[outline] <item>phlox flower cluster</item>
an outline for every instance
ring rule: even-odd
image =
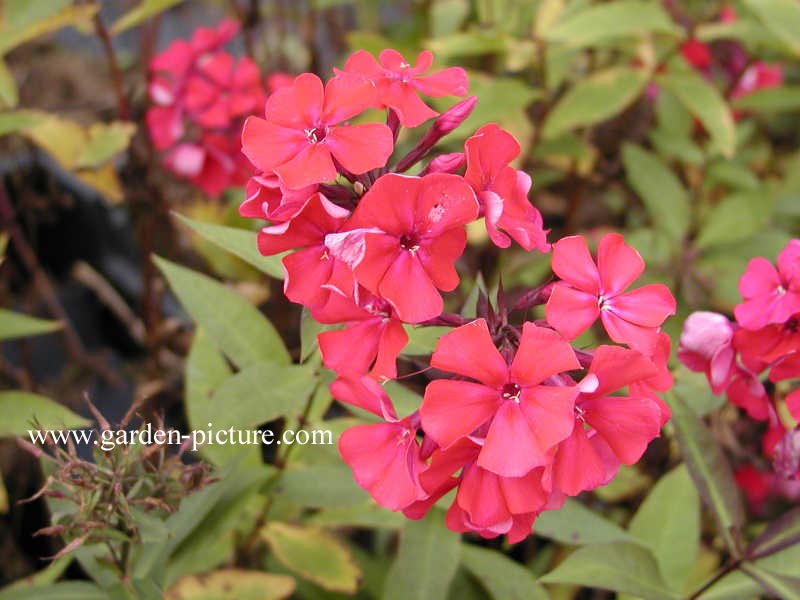
[[[249,57],[236,58],[222,48],[239,32],[238,22],[224,19],[215,29],[198,28],[190,40],[176,40],[150,61],[148,91],[151,105],[145,116],[152,144],[162,155],[163,164],[173,173],[191,182],[209,196],[216,197],[231,185],[243,185],[252,173],[248,163],[241,153],[240,139],[244,118],[261,110],[267,97],[258,67]]]
[[[608,483],[620,465],[636,463],[670,415],[657,394],[673,384],[666,365],[671,343],[659,327],[675,310],[675,301],[666,286],[655,284],[629,289],[645,268],[641,256],[616,233],[603,236],[594,259],[583,237],[567,237],[550,246],[540,213],[528,199],[531,177],[510,165],[521,151],[513,135],[494,124],[484,125],[466,140],[462,151],[431,156],[435,144],[464,121],[477,102],[468,96],[440,115],[424,102],[425,97],[467,96],[467,73],[457,66],[431,72],[432,54],[422,51],[413,65],[394,50],[383,50],[378,58],[358,51],[326,82],[307,72],[267,99],[264,117],[248,117],[242,134],[243,152],[259,172],[249,181],[241,215],[270,222],[258,234],[258,247],[265,256],[284,252],[285,296],[306,307],[317,322],[341,326],[318,334],[322,362],[337,375],[330,392],[337,400],[372,414],[374,422],[345,430],[338,447],[358,483],[380,504],[416,520],[454,489],[446,521],[450,529],[492,537],[506,534],[512,544],[527,537],[539,512],[560,506],[565,497]],[[526,251],[552,252],[552,269],[559,279],[534,289],[518,291],[512,305],[501,290],[494,308],[483,294],[474,320],[444,312],[443,292],[453,291],[461,280],[456,266],[467,244],[466,225],[484,219],[489,239],[502,249],[515,242]],[[426,361],[427,383],[419,409],[399,415],[382,383],[398,377],[398,358],[408,341],[407,324],[451,326]],[[614,343],[576,350],[572,342],[599,320]],[[402,128],[426,128],[407,155],[393,157]],[[385,122],[365,122],[366,109],[385,111]],[[525,321],[531,307],[545,305],[545,319]]]
[[[743,301],[734,308],[734,321],[721,314],[710,312],[695,312],[685,321],[678,352],[679,359],[691,370],[705,373],[714,393],[725,393],[731,403],[745,410],[751,418],[768,423],[762,446],[764,454],[773,460],[775,475],[785,480],[800,480],[800,429],[796,426],[800,418],[800,355],[800,239],[792,239],[778,255],[776,264],[763,257],[752,258],[739,282],[739,288]],[[767,485],[750,468],[742,471],[741,481],[748,491]]]

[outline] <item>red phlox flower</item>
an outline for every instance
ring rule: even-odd
[[[674,384],[674,379],[668,365],[671,355],[672,344],[669,334],[661,332],[656,343],[653,355],[649,357],[658,372],[655,376],[632,382],[629,386],[629,395],[633,397],[648,397],[657,403],[661,411],[661,424],[662,428],[671,418],[671,410],[658,393],[668,391]]]
[[[630,465],[639,460],[650,442],[659,435],[662,422],[662,414],[660,404],[650,396],[617,396],[611,394],[635,382],[658,376],[658,368],[639,351],[614,346],[600,345],[595,352],[586,378],[578,387],[581,391],[575,402],[575,425],[570,436],[559,444],[553,468],[555,486],[569,496],[606,484],[616,473],[620,463]]]
[[[272,222],[282,222],[292,219],[305,205],[307,201],[320,188],[316,184],[294,190],[290,190],[282,186],[276,174],[262,173],[252,176],[247,182],[245,192],[246,197],[239,208],[239,214],[244,217],[268,220]]]
[[[282,259],[285,273],[284,293],[290,300],[307,306],[316,319],[317,313],[323,311],[328,303],[342,297],[347,298],[352,295],[355,284],[351,270],[346,264],[330,255],[325,245],[326,235],[336,231],[344,224],[350,212],[333,204],[320,193],[315,193],[292,220],[262,228],[258,235],[259,251],[266,256],[290,250],[296,250]]]
[[[361,425],[349,428],[343,432],[339,439],[338,447],[343,460],[352,468],[356,482],[370,493],[376,502],[392,510],[400,510],[416,501],[426,498],[427,494],[418,481],[427,466],[420,456],[420,447],[415,437],[419,419],[417,413],[398,421],[390,400],[381,386],[369,377],[357,378],[339,378],[331,384],[331,394],[340,401],[368,410],[384,419],[384,423]]]
[[[792,239],[777,257],[777,268],[765,258],[757,257],[750,260],[739,282],[739,290],[744,300],[734,308],[734,314],[739,324],[746,329],[756,330],[772,323],[784,323],[795,313],[800,311],[800,239]]]
[[[296,78],[291,86],[277,90],[267,100],[264,119],[252,116],[247,119],[242,136],[242,150],[255,167],[264,172],[275,172],[287,188],[294,189],[333,180],[337,177],[336,161],[349,172],[359,174],[384,166],[393,149],[393,134],[385,124],[375,123],[345,126],[340,123],[360,113],[372,103],[375,89],[367,82],[358,83],[351,78],[330,80],[324,87],[320,79],[315,74],[305,73]]]
[[[267,77],[266,82],[267,90],[270,94],[280,89],[290,87],[294,83],[295,76],[284,72],[273,72]]]
[[[510,367],[494,345],[485,320],[479,319],[452,331],[440,339],[431,358],[432,367],[476,380],[475,382],[446,379],[432,381],[426,388],[420,411],[424,431],[438,444],[446,449],[461,439],[472,435],[480,428],[487,426],[484,443],[477,460],[478,466],[505,477],[519,477],[551,461],[551,449],[570,434],[574,425],[573,409],[578,390],[574,385],[546,385],[546,381],[555,375],[581,367],[571,346],[552,330],[525,323],[517,352]]]
[[[711,312],[699,311],[691,314],[684,323],[677,354],[678,359],[692,371],[705,373],[713,392],[718,395],[727,388],[735,372],[736,352],[733,345],[734,333],[733,324],[723,315]]]
[[[394,379],[397,375],[396,361],[398,356],[407,343],[408,338],[402,323],[388,302],[362,288],[357,292],[360,315],[338,320],[345,322],[345,328],[323,332],[318,335],[318,344],[324,365],[341,376],[347,374],[360,376],[368,372],[373,377],[379,380]]]
[[[800,351],[800,313],[796,313],[783,323],[767,325],[758,330],[738,329],[734,337],[734,345],[739,352],[743,362],[751,371],[760,372],[769,365],[792,353]]]
[[[767,502],[773,494],[775,486],[775,474],[772,472],[762,471],[752,465],[745,465],[735,470],[734,475],[736,483],[744,492],[751,510],[756,514],[761,514],[765,510]]]
[[[547,242],[541,214],[530,202],[527,196],[531,186],[531,178],[525,173],[512,168],[509,163],[520,154],[520,146],[514,137],[495,124],[489,124],[482,127],[465,142],[466,168],[464,178],[474,189],[485,216],[487,230],[493,243],[502,248],[510,246],[509,236],[527,250],[537,249],[543,252],[549,251],[550,246]]]
[[[458,175],[432,174],[422,178],[387,173],[379,178],[363,197],[346,226],[347,233],[329,237],[328,245],[333,255],[349,262],[359,283],[391,304],[402,322],[417,323],[436,317],[442,312],[443,302],[438,290],[451,291],[458,285],[459,277],[454,265],[466,246],[466,224],[477,218],[478,206],[471,188]]]
[[[770,382],[777,382],[794,379],[800,379],[800,352],[795,352],[780,359],[771,369],[769,375]],[[796,421],[800,421],[800,388],[788,393],[785,399],[787,409],[791,415]]]
[[[745,410],[751,418],[758,420],[767,420],[769,416],[770,401],[765,389],[758,377],[746,369],[737,366],[726,391],[727,398],[733,404]]]
[[[661,284],[651,284],[626,292],[631,283],[644,271],[644,262],[636,250],[625,243],[621,235],[612,232],[602,238],[598,247],[597,264],[593,261],[585,240],[582,236],[564,237],[553,245],[552,269],[562,280],[556,284],[546,306],[547,321],[567,339],[573,339],[590,327],[599,316],[608,334],[615,342],[627,344],[649,355],[654,352],[660,326],[669,315],[675,314],[676,302],[668,288]]]
[[[343,71],[336,69],[337,77],[357,76],[372,83],[376,90],[375,100],[378,107],[391,109],[396,113],[401,124],[407,127],[415,127],[438,114],[421,100],[418,93],[433,97],[441,97],[450,95],[465,96],[468,90],[467,74],[461,67],[450,67],[428,75],[422,75],[432,66],[433,56],[429,51],[423,51],[418,55],[416,64],[412,67],[396,50],[386,49],[379,54],[379,62],[368,52],[361,50],[356,52],[348,58]]]

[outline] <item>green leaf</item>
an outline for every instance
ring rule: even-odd
[[[16,26],[8,21],[0,21],[0,57],[16,47],[32,39],[68,26],[84,29],[89,29],[92,23],[92,19],[99,9],[99,4],[84,4],[86,5],[65,6],[57,12],[49,14],[30,23],[23,27]]]
[[[461,550],[460,536],[446,528],[442,511],[431,510],[422,520],[408,520],[401,534],[398,552],[385,581],[382,600],[428,600],[436,598],[446,598],[448,589],[459,565]]]
[[[341,463],[333,465],[326,464],[314,465],[297,468],[291,467],[283,472],[275,490],[282,495],[287,501],[304,507],[321,508],[332,508],[358,505],[362,505],[368,498],[367,493],[355,483],[352,473],[346,465]]]
[[[559,101],[549,115],[544,125],[543,134],[545,138],[553,138],[573,128],[592,125],[606,120],[618,114],[639,97],[650,76],[646,70],[630,67],[615,67],[594,73],[589,77],[578,81]]]
[[[534,525],[534,533],[570,545],[581,545],[633,540],[622,528],[586,507],[575,499],[567,499],[561,509],[543,512],[537,519]]]
[[[20,313],[3,309],[0,309],[0,340],[12,339],[40,335],[50,333],[58,330],[62,328],[63,324],[58,321],[51,321],[36,318]]]
[[[258,252],[257,236],[255,232],[233,227],[230,227],[194,220],[176,213],[175,214],[181,221],[202,237],[238,257],[267,275],[279,279],[284,279],[284,274],[281,259],[284,254],[265,257]]]
[[[694,72],[682,71],[675,69],[658,76],[658,83],[674,94],[690,113],[699,119],[723,155],[728,157],[732,156],[735,150],[736,138],[735,126],[731,112],[725,101],[718,91],[707,81]]]
[[[774,204],[771,198],[766,197],[763,193],[742,193],[731,194],[713,207],[707,214],[695,242],[696,247],[703,249],[719,244],[734,242],[750,238],[754,234],[764,229],[770,218]]]
[[[243,600],[281,600],[290,597],[294,591],[295,585],[294,579],[289,576],[242,569],[222,569],[203,575],[187,576],[178,581],[166,594],[166,600],[226,600],[230,599]]]
[[[795,111],[800,110],[800,86],[796,85],[783,85],[778,87],[762,89],[738,98],[731,103],[734,109],[741,110],[749,110],[767,113]]]
[[[76,166],[83,168],[100,166],[128,147],[131,138],[136,130],[136,123],[121,121],[114,121],[110,123],[92,123],[87,130],[88,140],[80,155]]]
[[[662,230],[674,240],[681,240],[687,232],[691,222],[689,194],[675,175],[657,156],[633,144],[625,144],[622,155],[627,177],[631,185],[641,199],[649,215],[654,228]]]
[[[34,428],[33,422],[37,421],[39,430],[50,430],[75,429],[90,426],[90,421],[81,417],[62,405],[41,395],[20,391],[5,391],[0,393],[0,437],[9,436],[26,436],[27,441],[31,441],[27,436],[27,432]]]
[[[668,590],[659,571],[655,558],[649,550],[636,544],[620,542],[615,543],[584,546],[572,553],[552,571],[539,580],[544,583],[556,583],[580,585],[590,588],[600,588],[633,595],[650,600],[671,600],[679,597]]]
[[[794,0],[744,0],[745,5],[756,15],[766,28],[785,43],[795,56],[800,56],[800,5]]]
[[[800,543],[800,507],[796,507],[785,513],[779,518],[771,522],[750,544],[747,551],[747,556],[754,559],[774,553],[787,546]]]
[[[18,90],[16,83],[11,72],[8,68],[4,60],[0,56],[0,105],[8,109],[12,109],[16,107],[19,101]]]
[[[112,35],[116,35],[126,30],[137,26],[146,20],[157,15],[182,2],[182,0],[142,0],[137,6],[123,15],[115,22],[111,28]]]
[[[741,527],[745,521],[745,515],[741,497],[730,466],[715,439],[699,417],[686,404],[683,399],[674,393],[667,393],[666,397],[672,411],[672,422],[677,440],[690,474],[702,498],[712,511],[720,533],[731,553],[735,556],[742,554],[739,544]]]
[[[0,112],[0,136],[23,131],[33,127],[42,121],[42,114],[35,111],[18,110],[12,111]]]
[[[392,530],[401,528],[407,520],[400,512],[394,512],[374,503],[348,506],[324,508],[306,520],[306,523],[323,527],[352,527],[382,529]]]
[[[773,573],[760,567],[759,565],[751,563],[745,561],[741,566],[741,570],[761,585],[762,588],[768,593],[784,600],[800,600],[800,577]]]
[[[424,355],[432,353],[441,336],[453,330],[451,327],[439,326],[426,326],[404,325],[409,340],[406,346],[403,350],[403,354],[410,355]]]
[[[640,36],[650,33],[666,33],[681,37],[681,30],[659,3],[642,0],[619,0],[598,5],[593,5],[566,18],[545,34],[545,38],[551,41],[559,41],[575,47],[590,46],[614,38]]]
[[[542,586],[538,583],[530,570],[507,557],[498,551],[467,544],[463,544],[461,550],[461,563],[483,586],[494,600],[548,600],[548,595]]]
[[[95,584],[83,581],[64,581],[45,586],[21,586],[12,588],[6,588],[0,592],[1,600],[110,600],[109,596]]]
[[[272,325],[258,310],[237,294],[211,278],[161,258],[154,257],[154,261],[165,276],[176,295],[193,319],[204,328],[221,349],[237,366],[242,367],[263,361],[279,364],[289,364],[290,358],[278,333]]]
[[[296,416],[301,414],[316,383],[313,371],[306,367],[291,365],[280,365],[273,362],[262,362],[247,366],[237,374],[223,382],[212,394],[209,401],[213,414],[213,429],[245,429],[285,416]]]
[[[357,590],[360,571],[347,547],[335,537],[324,530],[315,527],[291,525],[285,523],[271,522],[260,532],[280,562],[293,572],[328,590],[353,593]]]
[[[653,488],[634,516],[629,526],[629,532],[652,550],[664,579],[674,591],[681,592],[700,548],[700,499],[686,467],[682,464],[660,479]]]

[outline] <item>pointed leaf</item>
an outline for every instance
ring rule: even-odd
[[[795,507],[785,513],[779,518],[771,522],[750,544],[746,554],[752,559],[760,558],[779,551],[784,548],[800,543],[800,507]]]
[[[739,544],[741,528],[744,522],[744,507],[729,464],[716,441],[701,419],[686,404],[683,399],[674,393],[667,393],[667,400],[672,410],[672,422],[677,440],[690,474],[701,496],[713,513],[719,532],[731,553],[735,556],[742,554]]]
[[[442,511],[432,510],[423,519],[416,521],[408,520],[401,534],[398,552],[386,578],[384,585],[382,600],[429,600],[435,598],[446,598],[448,589],[458,567],[461,551],[460,536],[446,528]]]
[[[25,314],[3,309],[0,309],[0,340],[4,340],[39,335],[50,333],[58,330],[62,328],[63,324],[58,321],[52,321],[31,317]]]
[[[674,591],[681,592],[700,549],[700,499],[686,467],[682,464],[660,479],[653,488],[634,516],[629,526],[629,532],[652,550],[665,580]]]
[[[262,362],[248,366],[218,386],[209,401],[214,413],[213,427],[218,430],[231,428],[246,429],[284,416],[296,416],[301,414],[316,383],[312,369],[294,365],[279,365],[272,362]]]
[[[654,32],[681,35],[681,30],[659,3],[642,0],[619,0],[598,5],[591,5],[586,9],[572,13],[547,32],[545,36],[548,40],[561,42],[576,47],[588,46],[614,38],[640,36]]]
[[[623,542],[584,546],[572,553],[552,571],[539,580],[544,583],[556,583],[580,585],[590,588],[600,588],[633,595],[650,600],[671,600],[679,597],[668,590],[660,573],[655,559],[650,551],[640,545]]]
[[[649,73],[643,69],[628,67],[616,67],[594,73],[588,78],[579,80],[559,101],[549,115],[544,125],[543,137],[553,138],[573,128],[592,125],[606,120],[618,114],[639,97],[649,78]]]
[[[276,522],[271,522],[260,532],[280,562],[293,572],[328,590],[353,593],[357,590],[360,571],[347,547],[335,537],[322,529],[306,526],[299,526]]]
[[[21,391],[5,391],[0,393],[0,437],[9,436],[22,436],[28,441],[33,441],[28,436],[28,432],[34,428],[33,421],[38,422],[40,430],[51,430],[74,429],[90,426],[90,421],[74,413],[64,406],[50,399],[40,395]]]
[[[783,41],[795,56],[800,56],[800,5],[794,0],[744,0],[745,4],[773,34]]]
[[[29,23],[22,27],[5,21],[0,21],[0,57],[14,48],[32,39],[68,26],[86,29],[91,28],[92,18],[101,7],[96,4],[84,4],[86,5],[66,6],[57,12],[53,13]]]
[[[537,519],[534,525],[534,533],[570,545],[580,545],[604,543],[618,541],[634,541],[621,527],[586,507],[576,500],[568,498],[561,509],[543,512]]]
[[[95,584],[84,581],[64,581],[44,586],[18,586],[4,589],[0,595],[3,600],[110,600],[108,594]]]
[[[778,87],[761,89],[745,95],[738,98],[732,102],[732,106],[738,110],[749,110],[762,112],[766,113],[795,111],[800,110],[800,85],[782,85]]]
[[[748,239],[754,234],[763,230],[769,221],[774,204],[761,190],[749,193],[742,192],[731,194],[713,207],[705,217],[704,222],[696,239],[695,245],[699,248],[707,248],[714,245]]]
[[[176,213],[177,217],[199,235],[223,249],[238,257],[267,275],[279,279],[284,279],[284,273],[281,261],[283,254],[267,257],[260,254],[257,243],[257,236],[255,232],[233,227],[224,226],[206,222],[194,220]]]
[[[691,221],[689,195],[678,177],[655,155],[633,144],[626,144],[623,148],[623,161],[628,179],[631,185],[641,199],[649,215],[653,227],[664,231],[674,240],[680,240],[685,236]]]
[[[725,101],[717,90],[707,81],[694,72],[671,70],[659,76],[658,83],[673,93],[679,100],[703,125],[722,154],[728,157],[732,156],[735,150],[736,142],[735,126],[731,112]]]
[[[279,364],[289,364],[290,358],[277,331],[263,315],[243,298],[210,277],[155,256],[154,260],[165,276],[178,298],[195,321],[204,328],[221,349],[237,366],[242,367],[264,361]]]
[[[784,600],[800,600],[800,577],[774,573],[762,568],[756,564],[744,562],[740,568],[754,580],[759,583],[764,590],[769,594]]]
[[[462,545],[461,564],[479,581],[494,600],[548,600],[549,596],[542,586],[538,583],[530,570],[524,566],[514,561],[498,551],[467,544]]]
[[[157,15],[182,2],[182,0],[142,0],[137,6],[120,17],[113,25],[111,29],[112,35],[116,35],[126,30],[137,26],[146,20]]]

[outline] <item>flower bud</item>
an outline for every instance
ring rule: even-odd
[[[465,155],[462,153],[449,153],[437,156],[424,168],[420,174],[422,176],[432,173],[445,173],[452,174],[459,170],[465,163]]]
[[[471,113],[477,102],[477,96],[470,96],[459,102],[439,116],[425,135],[417,144],[397,165],[396,172],[400,173],[404,172],[423,158],[441,138],[449,134],[461,124]]]

